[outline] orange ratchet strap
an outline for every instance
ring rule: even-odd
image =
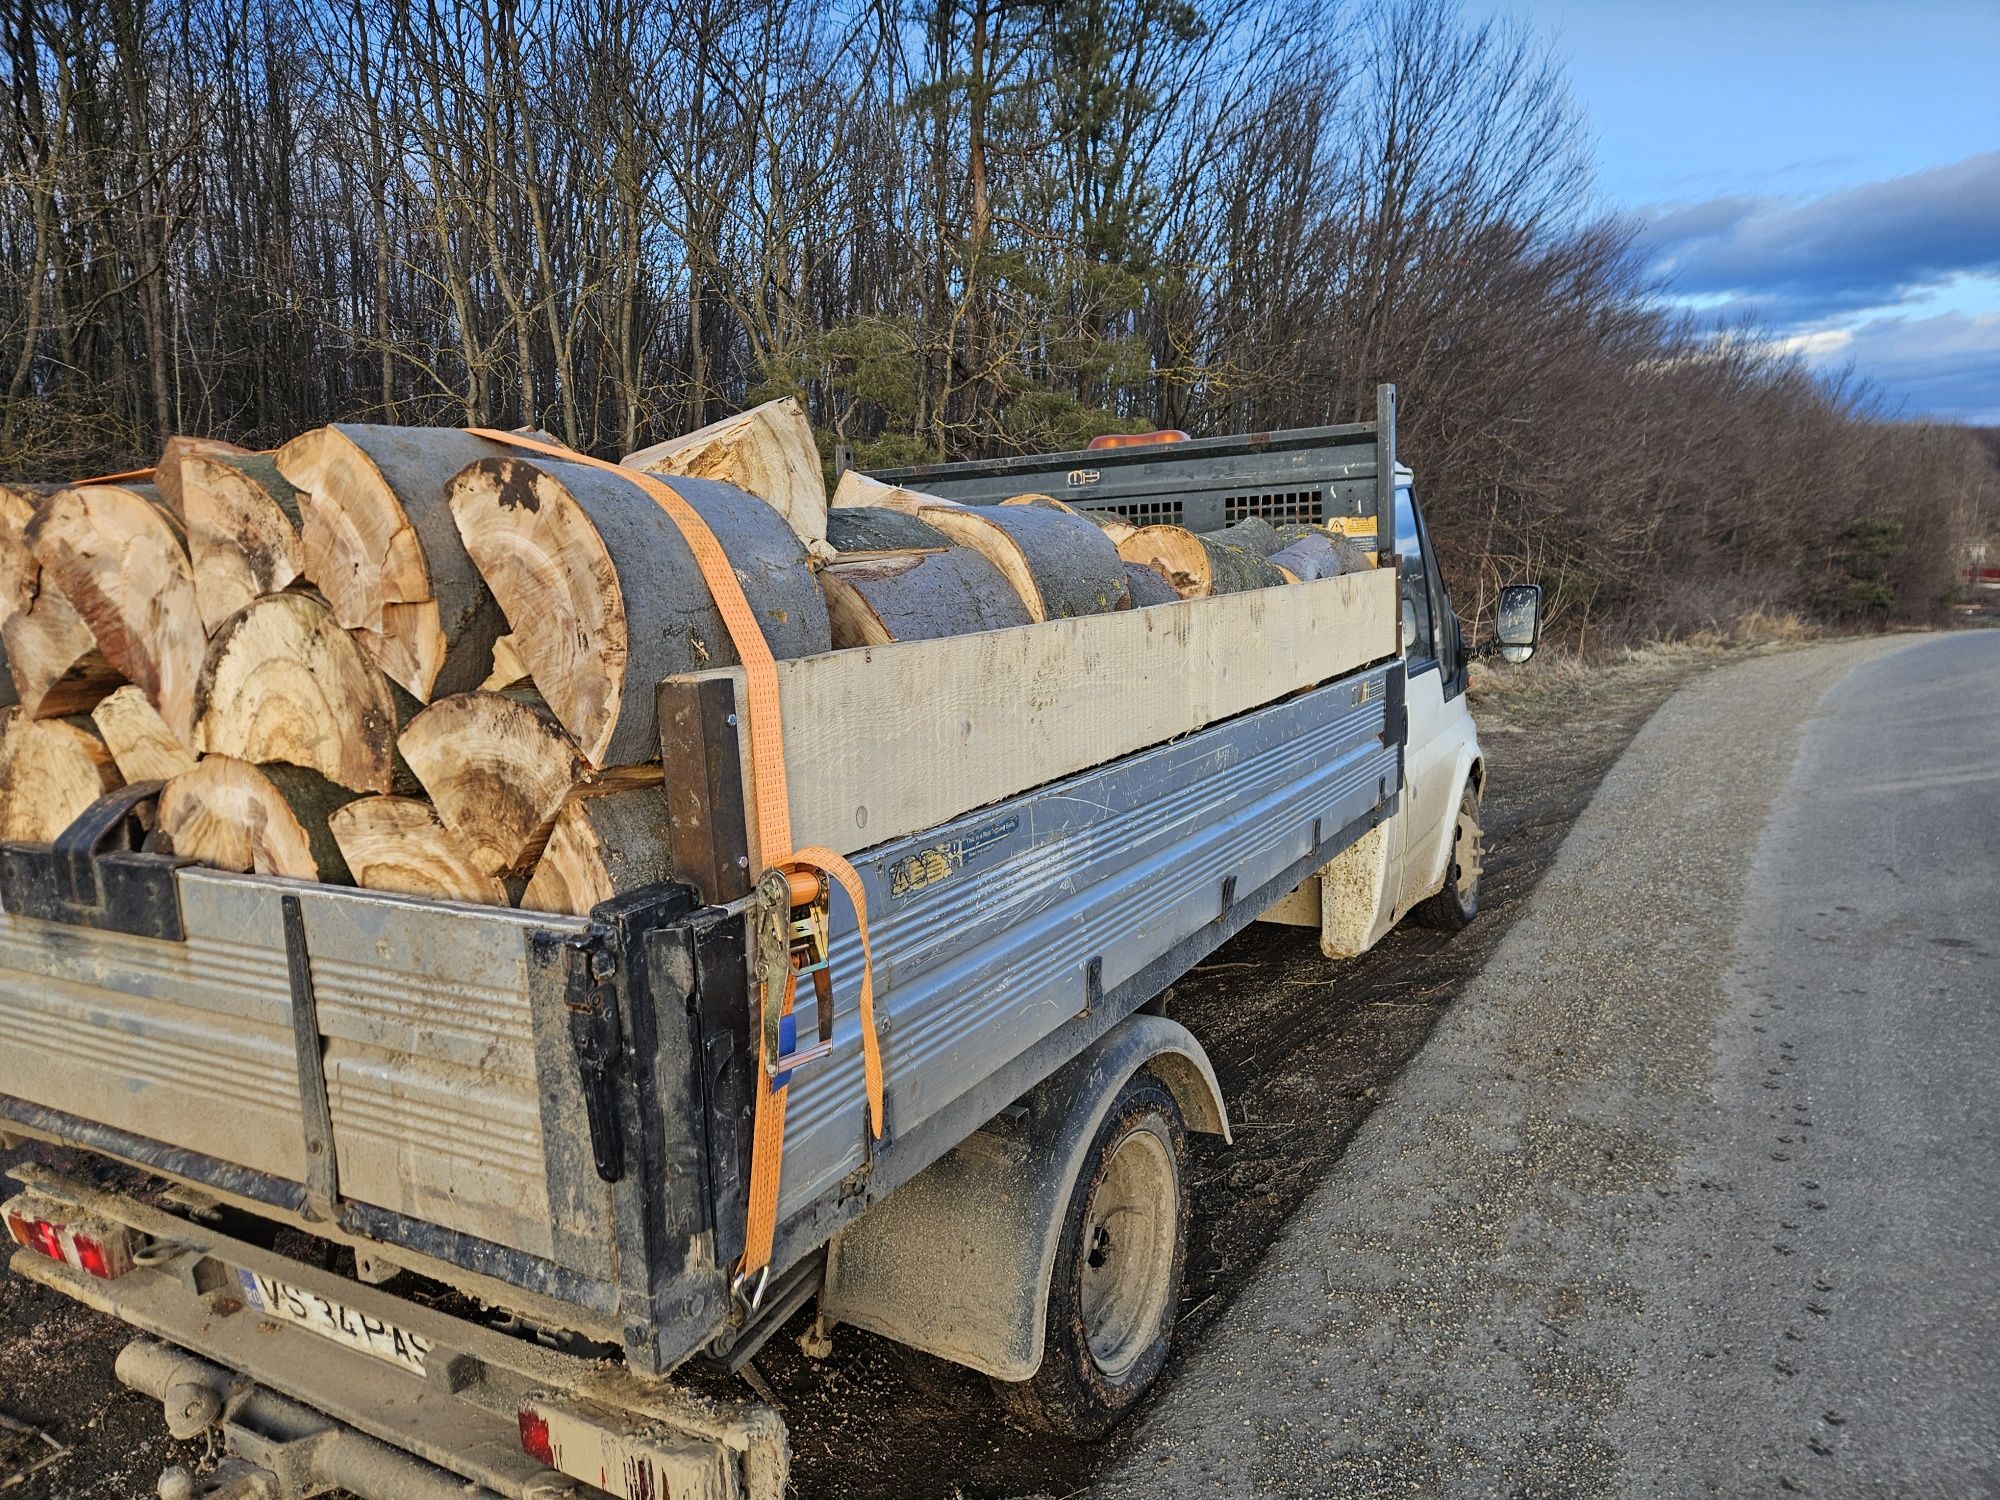
[[[157,468],[149,467],[119,473],[109,474],[73,481],[70,487],[77,488],[94,485],[109,484],[121,482],[146,482],[155,479]]]
[[[468,428],[473,435],[609,472],[634,483],[661,507],[686,540],[726,626],[745,673],[751,773],[757,816],[759,862],[765,869],[822,871],[839,882],[855,907],[862,955],[859,1007],[865,1077],[872,1133],[879,1140],[883,1130],[883,1074],[874,1020],[872,970],[864,890],[859,875],[846,859],[822,845],[791,850],[790,819],[775,661],[726,554],[703,518],[676,492],[656,476],[507,431]],[[788,1084],[771,1086],[763,1026],[757,1030],[759,1060],[745,1244],[737,1275],[739,1292],[768,1267],[776,1229]],[[792,1011],[796,973],[785,979],[784,1013]],[[761,1281],[748,1299],[753,1310],[762,1292]]]

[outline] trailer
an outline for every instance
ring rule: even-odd
[[[776,664],[793,838],[850,861],[862,896],[756,869],[758,776],[746,730],[752,686],[736,667],[662,682],[659,707],[677,876],[571,919],[214,871],[145,848],[153,785],[112,792],[49,845],[0,845],[0,1145],[45,1142],[4,1207],[16,1271],[134,1327],[116,1374],[160,1403],[176,1436],[219,1431],[228,1457],[213,1473],[164,1475],[161,1494],[301,1498],[336,1486],[363,1497],[779,1497],[790,1467],[785,1424],[766,1404],[699,1394],[676,1376],[695,1362],[737,1372],[790,1317],[816,1302],[818,1330],[854,1324],[985,1372],[1020,1417],[1090,1437],[1136,1403],[1167,1354],[1186,1246],[1186,1133],[1229,1134],[1227,1108],[1198,1039],[1152,1005],[1166,987],[1256,918],[1308,922],[1329,954],[1359,951],[1412,909],[1453,926],[1477,911],[1479,758],[1463,698],[1464,648],[1394,447],[1393,391],[1372,423],[883,475],[973,504],[1058,486],[1151,514],[1309,516],[1374,549],[1376,567],[1295,586]],[[761,1119],[777,1098],[781,1164],[768,1257],[747,1257]],[[1535,600],[1519,595],[1510,616],[1515,654],[1534,648]],[[801,980],[797,1008],[778,1000],[780,969]]]

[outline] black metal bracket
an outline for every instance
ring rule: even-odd
[[[281,899],[281,915],[285,944],[305,1153],[305,1217],[322,1222],[334,1221],[339,1199],[338,1170],[329,1095],[326,1081],[323,1041],[318,1021],[315,991],[301,905],[298,896],[286,893]]]
[[[616,968],[608,929],[595,922],[588,930],[563,941],[564,1003],[568,1014],[571,1045],[578,1064],[581,1089],[592,1140],[594,1162],[600,1179],[611,1184],[624,1175],[624,1141],[612,1076],[621,1050],[621,1032],[615,982]]]
[[[163,785],[154,781],[129,784],[100,796],[49,844],[0,843],[0,906],[12,914],[177,942],[185,937],[174,872],[194,861],[142,850],[152,820],[149,809]]]

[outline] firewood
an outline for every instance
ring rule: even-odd
[[[206,640],[180,527],[150,485],[93,485],[61,490],[43,502],[26,529],[29,548],[90,630],[105,661],[144,690],[172,732],[186,744],[193,744],[195,691]]]
[[[462,842],[446,827],[430,804],[415,798],[377,796],[357,799],[336,810],[328,824],[357,885],[369,889],[495,906],[512,905],[506,883],[477,867]]]
[[[590,784],[592,772],[548,705],[534,692],[475,692],[438,700],[413,718],[399,739],[402,753],[444,824],[457,836],[474,867],[493,877],[526,872],[540,855],[563,803],[577,786]],[[606,788],[659,782],[661,771],[656,764],[616,768],[598,774]]]
[[[1129,592],[1117,550],[1098,527],[1065,510],[1033,506],[969,506],[859,478],[850,470],[835,497],[836,509],[846,501],[911,513],[955,543],[976,549],[998,568],[1025,604],[1032,621],[1105,613],[1129,605]]]
[[[660,475],[708,479],[723,482],[758,498],[777,511],[816,558],[830,555],[825,521],[828,507],[822,466],[809,421],[799,401],[789,397],[767,403],[626,456],[623,465]]]
[[[492,657],[493,666],[488,678],[480,685],[479,691],[501,691],[518,686],[531,685],[531,675],[526,665],[521,659],[511,634],[504,634],[495,640]]]
[[[1125,567],[1134,608],[1175,602],[1180,596],[1164,576],[1150,567],[1127,561]]]
[[[1265,518],[1250,515],[1217,531],[1202,533],[1205,539],[1227,546],[1237,546],[1266,558],[1287,544],[1278,529]]]
[[[185,517],[184,492],[186,465],[190,459],[247,455],[250,450],[222,440],[175,434],[167,439],[155,468],[154,482],[164,503],[175,515]]]
[[[533,876],[521,898],[522,909],[583,916],[603,901],[672,876],[667,825],[667,804],[664,789],[654,786],[574,796],[562,808]]]
[[[1003,506],[1018,506],[1025,505],[1060,511],[1089,521],[1100,529],[1115,546],[1137,528],[1131,522],[1115,512],[1077,507],[1047,494],[1034,493],[1015,496],[1000,502]]]
[[[480,565],[511,626],[515,650],[555,716],[593,767],[637,763],[657,756],[656,682],[665,677],[738,662],[736,650],[686,542],[667,512],[636,484],[609,471],[559,460],[506,458],[471,465],[454,480],[449,501],[467,548]],[[831,648],[826,608],[802,543],[771,507],[724,483],[683,477],[672,487],[706,522],[727,556],[772,654],[797,658]],[[433,795],[443,817],[453,820],[443,798]]]
[[[1248,549],[1223,543],[1173,526],[1158,525],[1139,528],[1117,547],[1121,558],[1149,567],[1160,574],[1182,598],[1194,598],[1283,584],[1284,578],[1265,558]]]
[[[5,730],[0,732],[0,841],[49,843],[98,797],[122,784],[111,753],[85,718],[35,719],[17,710],[5,710]]]
[[[1026,607],[997,568],[970,547],[944,549],[831,564],[820,573],[835,649],[944,637],[1031,623]]]
[[[386,674],[421,702],[477,687],[490,674],[492,642],[505,628],[500,611],[464,548],[444,500],[449,481],[465,465],[514,450],[458,430],[340,424],[304,434],[279,449],[274,460],[282,476],[299,489],[305,574],[325,595],[341,627],[362,632],[358,639]]]
[[[91,719],[114,759],[123,782],[166,781],[195,767],[196,758],[168,727],[159,713],[138,686],[128,684],[107,695],[92,711]]]
[[[883,507],[848,506],[830,509],[827,519],[827,540],[838,554],[892,551],[915,548],[941,548],[951,545],[945,535],[911,513]]]
[[[370,661],[350,633],[340,629],[326,603],[311,594],[290,592],[262,597],[223,622],[209,646],[199,683],[197,749],[254,763],[281,762],[311,768],[356,793],[395,791],[395,746],[399,723],[415,705],[404,699],[400,704],[390,682]]]
[[[330,816],[357,794],[308,769],[286,764],[252,765],[226,755],[212,754],[166,784],[159,801],[159,828],[176,854],[219,869],[334,883],[348,883],[350,872],[328,825]]]
[[[1320,578],[1337,576],[1352,570],[1344,540],[1316,530],[1289,543],[1269,556],[1269,562],[1293,574],[1297,581],[1312,581]]]
[[[305,566],[298,493],[269,457],[254,454],[232,455],[193,454],[180,463],[182,497],[179,508],[186,523],[197,604],[206,629],[213,633],[225,619],[257,598],[283,590],[303,574]]]
[[[26,529],[37,508],[61,485],[0,485],[0,644],[5,646],[7,673],[5,699],[20,706],[28,717],[56,717],[89,711],[99,699],[124,680],[97,649],[94,636],[52,578],[46,575],[27,544]]]

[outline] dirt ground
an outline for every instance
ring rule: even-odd
[[[1178,1340],[1190,1345],[1229,1304],[1292,1211],[1336,1163],[1385,1082],[1421,1047],[1434,1022],[1495,946],[1606,770],[1641,724],[1683,679],[1722,658],[1721,650],[1650,650],[1613,666],[1582,668],[1555,661],[1484,683],[1475,697],[1489,769],[1485,817],[1489,858],[1479,921],[1455,938],[1418,928],[1396,932],[1367,957],[1335,965],[1320,957],[1305,929],[1252,926],[1169,992],[1165,1008],[1200,1038],[1216,1066],[1237,1132],[1231,1148],[1196,1136],[1193,1191],[1195,1220]],[[837,1330],[831,1359],[809,1361],[792,1340],[805,1316],[760,1355],[756,1368],[792,1428],[797,1495],[1012,1500],[1077,1493],[1118,1449],[1118,1440],[1093,1448],[1020,1431],[1002,1421],[983,1377],[855,1330]],[[165,1463],[199,1463],[202,1447],[168,1441],[155,1404],[127,1392],[112,1379],[112,1361],[130,1331],[15,1277],[0,1275],[0,1415],[44,1433],[72,1451],[10,1486],[10,1477],[51,1450],[0,1422],[0,1496],[7,1500],[144,1500]]]

